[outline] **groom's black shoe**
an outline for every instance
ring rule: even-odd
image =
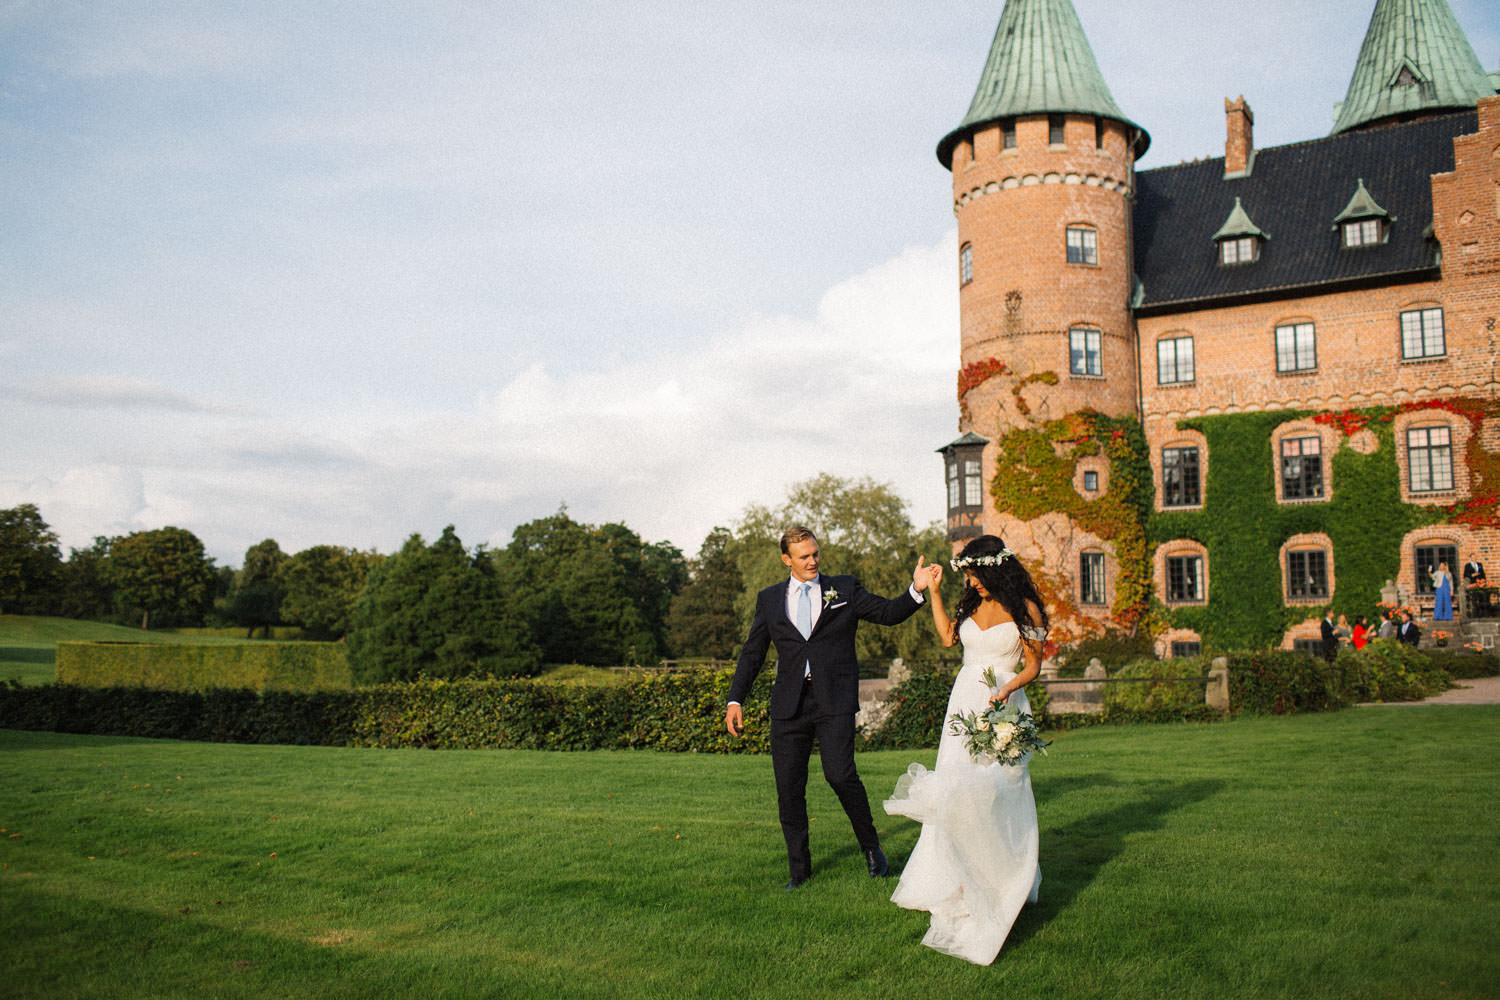
[[[794,875],[785,887],[785,891],[790,892],[796,890],[810,880],[811,875],[798,877]]]
[[[869,874],[873,878],[881,878],[887,876],[889,869],[887,858],[879,847],[864,852]]]

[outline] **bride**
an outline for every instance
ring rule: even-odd
[[[888,814],[906,816],[924,825],[892,898],[899,907],[930,911],[932,921],[922,943],[938,951],[982,965],[992,964],[1024,902],[1035,902],[1041,879],[1038,863],[1038,824],[1026,761],[1013,765],[975,761],[945,722],[934,771],[913,762],[884,806]],[[937,584],[943,570],[932,565],[929,592],[934,624],[945,647],[963,642],[963,663],[953,685],[944,720],[959,712],[980,712],[992,702],[1006,701],[1023,712],[1031,712],[1023,687],[1038,675],[1048,620],[1041,598],[1027,571],[997,536],[985,535],[972,540],[950,564],[964,574],[965,586],[953,619],[948,619]],[[991,667],[998,687],[992,690],[982,676]]]

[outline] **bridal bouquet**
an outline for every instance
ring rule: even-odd
[[[994,760],[1007,765],[1019,765],[1032,751],[1039,750],[1045,755],[1048,742],[1041,738],[1040,729],[1032,715],[1006,703],[999,705],[991,704],[983,712],[954,713],[950,718],[950,732],[963,738],[966,747],[976,761]],[[999,686],[992,671],[986,670],[984,680],[992,689]]]

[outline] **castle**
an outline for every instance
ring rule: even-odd
[[[949,541],[956,545],[984,531],[1002,535],[1040,578],[1062,642],[1108,628],[1149,629],[1162,655],[1315,641],[1323,608],[1372,616],[1381,602],[1431,611],[1433,568],[1445,562],[1456,582],[1459,628],[1491,611],[1494,594],[1465,592],[1462,564],[1481,560],[1500,583],[1500,75],[1484,71],[1444,0],[1379,0],[1330,136],[1257,150],[1250,106],[1227,98],[1224,157],[1136,172],[1150,135],[1115,104],[1069,0],[1008,0],[967,115],[936,147],[950,173],[959,232],[960,343],[959,438],[944,446]],[[1482,628],[1457,637],[1492,647],[1495,634]]]

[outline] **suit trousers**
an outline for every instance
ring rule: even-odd
[[[805,879],[812,874],[806,794],[809,762],[815,737],[818,743],[824,777],[837,796],[850,821],[862,852],[880,847],[865,788],[857,772],[854,760],[855,723],[853,714],[824,714],[809,683],[805,683],[796,714],[788,719],[771,720],[770,746],[777,791],[779,815],[788,853],[790,875],[794,879]]]

